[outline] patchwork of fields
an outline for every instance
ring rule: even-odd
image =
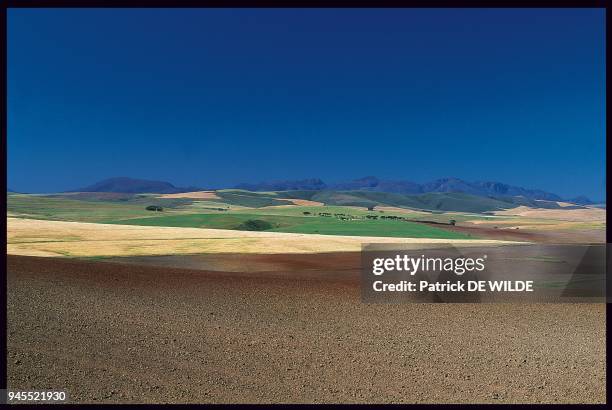
[[[245,223],[249,221],[262,221],[266,223],[266,231],[275,232],[384,237],[438,238],[449,239],[469,239],[471,235],[454,232],[410,221],[423,216],[422,212],[369,211],[365,208],[342,206],[303,206],[288,204],[259,207],[245,207],[245,205],[260,205],[270,199],[263,194],[260,198],[239,193],[233,193],[222,202],[215,196],[213,201],[199,201],[192,198],[169,198],[165,196],[135,196],[131,198],[111,201],[98,199],[94,196],[89,200],[72,199],[69,195],[58,197],[34,195],[8,195],[9,216],[40,219],[117,224],[247,230],[251,230]],[[145,209],[147,204],[165,207],[163,212],[152,212]],[[443,217],[446,222],[458,216]]]
[[[572,209],[536,209],[523,207],[486,213],[429,210],[398,206],[394,203],[379,203],[372,207],[336,205],[314,202],[304,193],[253,192],[234,190],[221,190],[168,195],[148,194],[77,193],[41,195],[8,194],[8,252],[12,254],[40,256],[66,256],[91,257],[238,252],[245,253],[305,253],[359,251],[362,243],[387,242],[431,243],[437,241],[471,243],[502,243],[506,241],[598,241],[605,231],[605,210],[592,208]],[[162,207],[162,212],[146,210],[150,206]]]

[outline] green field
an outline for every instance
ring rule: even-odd
[[[455,239],[470,238],[470,235],[447,231],[442,227],[431,226],[410,221],[433,221],[447,223],[451,220],[480,219],[477,215],[464,216],[460,213],[441,212],[425,214],[419,212],[370,210],[365,207],[333,205],[323,206],[269,206],[292,204],[275,198],[280,193],[251,193],[247,191],[217,191],[219,198],[213,200],[160,198],[149,194],[111,194],[89,193],[40,195],[17,194],[11,193],[7,195],[8,213],[13,216],[36,219],[157,226],[189,227],[243,230],[261,230],[281,232],[360,236],[421,237]],[[152,212],[145,209],[150,204],[164,207],[163,212]],[[384,219],[395,217],[402,219]],[[281,198],[286,196],[283,191]]]
[[[252,213],[233,213],[229,214],[196,214],[174,215],[136,219],[121,220],[114,223],[150,226],[162,226],[231,229],[242,229],[246,221],[265,221],[272,226],[266,231],[315,234],[362,236],[431,238],[456,239],[467,239],[474,238],[469,235],[447,231],[439,228],[413,222],[393,220],[353,220],[343,221],[333,217],[268,215]]]
[[[142,205],[138,204],[122,203],[98,201],[87,201],[62,198],[58,198],[36,195],[11,194],[7,196],[7,209],[9,213],[26,218],[55,220],[89,222],[107,222],[115,220],[136,217],[144,217],[152,213],[150,211],[146,211]]]

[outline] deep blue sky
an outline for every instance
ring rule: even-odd
[[[593,9],[336,10],[110,9],[11,9],[8,13],[8,187],[33,193],[68,190],[116,175],[166,180],[175,184],[214,187],[264,180],[318,177],[330,182],[370,175],[421,182],[450,175],[469,180],[493,180],[555,192],[563,196],[587,195],[595,199],[605,198],[605,11]]]

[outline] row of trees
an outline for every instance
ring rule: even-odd
[[[387,220],[392,220],[409,221],[410,219],[402,216],[388,215],[375,215],[369,214],[365,215],[365,219],[374,220],[382,219]],[[333,216],[341,220],[347,220],[364,219],[361,217],[357,217],[350,215],[342,213],[334,213],[334,214],[327,212],[320,212],[316,215],[324,217],[331,217]],[[450,219],[447,225],[456,225],[456,220]],[[302,215],[312,215],[312,213],[308,211],[304,211]],[[445,223],[441,222],[425,221],[426,222],[440,224],[444,225]],[[381,213],[384,211],[380,211]]]

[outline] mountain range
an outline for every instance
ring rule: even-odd
[[[383,180],[371,175],[358,179],[328,185],[319,179],[311,179],[264,182],[257,184],[239,184],[234,188],[255,191],[318,190],[351,191],[368,191],[394,193],[408,195],[416,195],[434,192],[443,193],[451,193],[456,192],[485,197],[508,197],[521,196],[533,200],[558,201],[566,200],[573,203],[584,205],[593,203],[590,199],[584,196],[573,198],[562,198],[558,195],[538,189],[528,189],[499,182],[487,181],[468,182],[457,178],[442,178],[427,183],[421,184],[406,180]]]
[[[168,182],[152,180],[137,179],[126,177],[115,177],[103,180],[88,186],[68,191],[66,192],[104,192],[127,193],[157,193],[166,194],[186,192],[202,190],[202,188],[194,187],[177,187]]]
[[[532,200],[555,201],[566,201],[582,205],[594,204],[591,200],[584,196],[573,198],[563,198],[558,195],[538,189],[530,189],[492,181],[480,181],[470,182],[457,178],[443,178],[421,184],[406,180],[387,180],[378,178],[373,175],[343,182],[328,184],[318,178],[314,178],[299,180],[283,180],[255,183],[244,183],[236,185],[232,188],[253,191],[363,191],[381,192],[408,195],[417,195],[431,193],[463,193],[487,198],[523,197]],[[168,182],[161,181],[137,179],[126,177],[114,177],[77,189],[67,192],[106,192],[129,193],[175,193],[204,190],[198,187],[178,187]]]

